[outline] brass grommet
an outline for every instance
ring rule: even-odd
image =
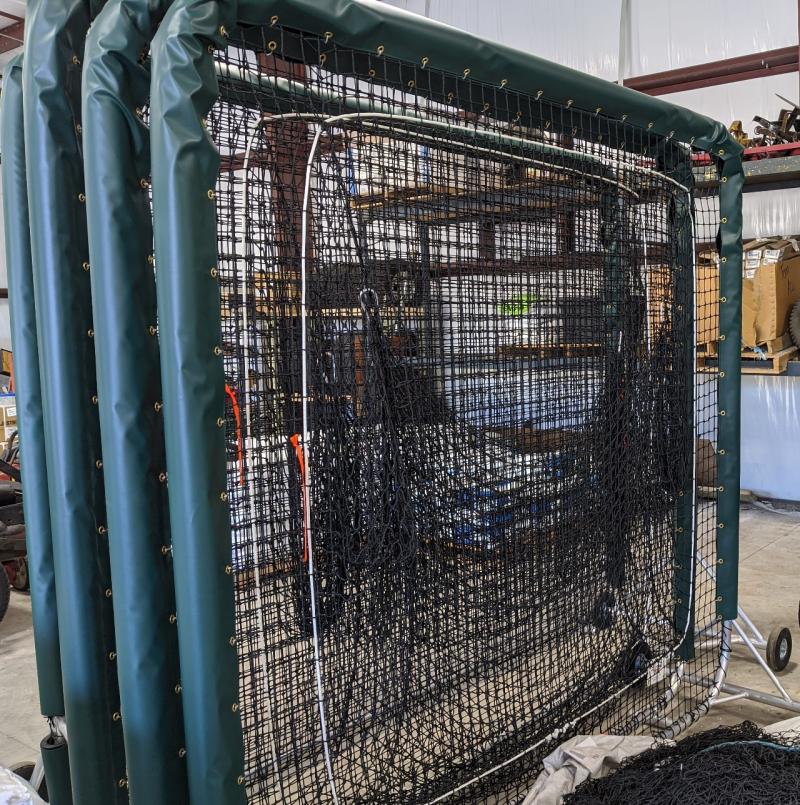
[[[81,192],[82,193],[79,193],[77,198],[80,203],[85,203],[86,199],[86,197],[85,193]]]
[[[381,56],[385,53],[385,48],[383,44],[379,44],[376,49],[377,54]]]
[[[103,468],[103,464],[102,460],[98,459],[97,461],[96,459],[95,465],[98,470]]]
[[[180,748],[178,752],[178,756],[183,759],[186,755],[186,749],[184,748]]]
[[[727,257],[723,256],[722,258],[721,256],[721,263],[726,263],[727,261]]]
[[[182,687],[180,683],[175,685],[174,690],[176,694],[180,695],[182,691]]]
[[[720,378],[724,378],[726,375],[725,371],[721,371],[720,370],[719,375]]]
[[[159,402],[161,401],[156,401],[154,404],[154,409],[157,413],[161,411],[163,407],[163,403]]]
[[[113,593],[112,592],[111,588],[107,588],[105,591],[105,597],[110,599],[111,598]]]
[[[429,62],[429,58],[427,56],[423,56],[421,60],[421,67],[426,68]]]
[[[139,184],[142,189],[148,189],[150,185],[149,181],[145,178],[142,178],[139,180]]]
[[[220,25],[218,29],[219,34],[224,37],[227,37],[228,35],[227,29],[224,25]]]
[[[168,556],[171,552],[171,550],[169,546],[165,545],[164,544],[161,548],[161,552],[163,556]]]
[[[726,411],[724,410],[720,410],[719,413],[720,416],[726,416]]]
[[[210,276],[215,279],[218,275],[218,271],[217,267],[212,267],[210,270]]]
[[[218,345],[217,345],[213,348],[213,352],[215,356],[221,356],[223,352],[222,348]]]
[[[723,529],[724,527],[724,523],[720,522],[719,524],[718,522],[718,529]]]
[[[319,64],[322,65],[326,62],[328,56],[324,53],[319,55]]]
[[[237,642],[237,638],[235,636],[231,636],[228,641],[230,646],[235,646]]]
[[[720,148],[718,152],[720,156],[721,155],[724,155],[725,152],[723,148]]]
[[[226,565],[225,567],[225,571],[226,575],[231,575],[232,573],[232,566],[230,565]]]
[[[652,129],[653,125],[654,125],[652,121],[647,123],[647,130]]]
[[[376,71],[374,69],[370,69],[368,72],[368,74],[369,78],[374,79],[376,75]]]
[[[727,298],[724,296],[720,298],[720,302],[723,303],[727,302]]]
[[[238,704],[239,703],[233,703],[231,706],[231,711],[235,713],[238,712],[239,707]]]
[[[89,338],[93,338],[94,336],[94,330],[91,328],[90,327],[87,331],[87,335]]]
[[[726,450],[723,448],[722,448],[718,450],[718,453],[721,455],[726,455]]]
[[[218,417],[216,421],[216,424],[218,428],[224,427],[225,421],[222,417]]]
[[[685,494],[684,493],[681,489],[678,493],[678,496],[681,497]]]
[[[724,564],[724,559],[722,558],[720,558],[717,560],[717,564],[721,565]]]
[[[163,471],[162,471],[158,474],[158,478],[159,482],[164,483],[167,479],[167,473]]]
[[[219,497],[220,501],[225,502],[228,500],[228,494],[225,490],[219,494]]]
[[[154,255],[150,254],[147,257],[147,263],[151,266],[155,264],[155,260]]]
[[[269,41],[267,46],[269,51],[272,53],[274,53],[278,46],[276,41],[272,40],[270,41]]]
[[[119,779],[118,783],[118,787],[121,788],[126,788],[128,784],[128,783],[127,779],[123,777]]]
[[[572,99],[568,99],[566,102],[566,108],[570,108],[574,103],[574,100]]]
[[[242,785],[244,784],[245,779],[243,775],[239,775],[237,778],[237,784]]]
[[[726,183],[728,180],[729,179],[725,176],[724,175],[721,179],[722,184],[723,183]]]
[[[683,527],[678,527],[677,530],[678,533],[683,533]]]
[[[82,269],[87,273],[90,269],[90,264],[87,260],[82,263]]]
[[[121,720],[121,714],[119,711],[115,711],[112,715],[112,717],[113,721],[117,722]]]
[[[98,403],[98,397],[96,394],[91,397],[91,401],[93,405],[97,405]]]
[[[722,217],[721,222],[721,223],[726,224],[727,224],[728,221],[727,217]]]
[[[412,78],[412,80],[409,80],[407,86],[412,89],[415,87],[415,82]]]
[[[80,64],[80,61],[77,55],[73,55],[71,59],[71,64],[76,65]]]
[[[270,20],[270,25],[273,26],[277,23],[279,19],[278,15],[273,15]]]
[[[155,325],[151,325],[148,327],[148,331],[151,336],[156,336],[156,335],[158,331],[156,326]]]
[[[103,535],[107,533],[107,530],[105,526],[101,525],[96,528],[98,534],[102,536]]]
[[[334,34],[330,31],[326,31],[324,34],[324,39],[325,43],[327,43],[333,38]]]
[[[169,623],[174,625],[177,621],[177,617],[175,613],[171,613],[169,616]]]
[[[724,341],[726,340],[726,336],[725,334],[721,334],[719,338],[720,341]]]
[[[213,55],[216,49],[215,45],[211,44],[210,43],[207,47],[207,51],[208,53]]]
[[[540,90],[542,89],[538,90],[535,96],[535,100],[539,100],[543,95],[544,94],[544,90]]]
[[[109,661],[115,661],[117,656],[116,652],[114,651],[110,651],[107,656]]]
[[[215,192],[212,188],[207,191],[207,196],[209,200],[213,200],[215,197]]]
[[[466,79],[470,75],[471,71],[471,69],[469,68],[464,68],[463,73],[463,78]]]

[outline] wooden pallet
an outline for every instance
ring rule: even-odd
[[[790,346],[776,352],[770,353],[765,350],[760,354],[755,351],[742,351],[741,370],[742,374],[770,374],[775,375],[785,373],[789,362],[798,355],[798,347]]]
[[[798,348],[792,344],[790,334],[785,334],[778,338],[767,341],[757,348],[749,349],[743,349],[741,353],[741,374],[765,374],[776,375],[784,373],[787,369],[789,361],[800,357]],[[701,371],[710,372],[718,371],[719,345],[717,341],[697,343],[697,369]]]

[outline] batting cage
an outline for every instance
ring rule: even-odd
[[[111,0],[93,23],[83,64],[83,118],[76,122],[86,180],[56,212],[70,226],[88,214],[88,256],[79,296],[91,309],[97,376],[80,383],[101,429],[103,460],[76,462],[86,477],[104,476],[111,579],[120,706],[100,703],[123,728],[125,776],[102,774],[86,756],[100,728],[69,744],[74,790],[97,777],[78,801],[92,805],[117,797],[140,803],[353,803],[521,802],[547,751],[578,732],[677,734],[707,710],[724,679],[736,606],[742,152],[722,125],[677,107],[369,0],[210,3]],[[38,0],[64,8],[63,36],[75,38],[67,0]],[[79,704],[65,685],[66,719]]]

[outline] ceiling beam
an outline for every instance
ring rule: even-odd
[[[20,21],[8,26],[0,29],[0,53],[4,53],[13,50],[22,46],[24,37],[24,21]]]
[[[769,75],[776,75],[798,71],[798,46],[782,48],[661,72],[629,78],[623,81],[625,86],[653,96],[706,87],[728,84]]]

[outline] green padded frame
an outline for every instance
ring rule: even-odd
[[[150,66],[141,57],[170,1],[110,0],[94,21],[85,46],[82,93],[84,166],[100,423],[103,453],[109,549],[114,594],[117,664],[130,801],[144,805],[181,805],[187,802],[180,679],[176,628],[170,619],[175,610],[161,414],[156,410],[161,398],[149,185],[149,133],[140,113],[149,98]]]
[[[225,491],[225,454],[223,434],[219,426],[224,408],[219,299],[214,270],[217,257],[214,192],[220,159],[202,123],[218,94],[212,49],[226,46],[226,32],[239,25],[280,25],[329,35],[330,42],[441,69],[460,77],[467,70],[471,79],[541,94],[546,99],[595,110],[706,150],[720,167],[721,255],[722,262],[720,319],[719,446],[718,614],[725,619],[736,618],[738,529],[739,347],[741,279],[741,150],[721,123],[653,98],[381,4],[343,0],[240,0],[175,0],[153,40],[152,123],[153,194],[164,405],[171,515],[189,783],[192,803],[238,805],[244,801],[240,724],[235,714],[238,677],[233,641],[234,602],[230,563],[230,530]]]
[[[127,802],[123,743],[120,725],[113,626],[112,595],[106,541],[105,507],[99,435],[89,277],[82,156],[80,141],[80,84],[84,39],[90,23],[101,5],[75,0],[32,0],[28,7],[22,77],[28,201],[34,293],[44,421],[44,441],[51,522],[64,705],[69,737],[69,765],[73,800],[81,805],[110,805]]]

